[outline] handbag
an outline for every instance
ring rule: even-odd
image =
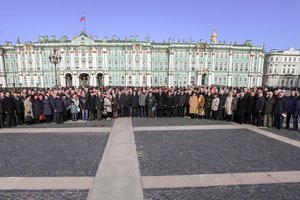
[[[31,122],[33,120],[32,116],[28,115],[25,117],[25,122]]]
[[[39,120],[42,121],[44,121],[46,119],[45,116],[46,115],[40,114],[39,116]]]

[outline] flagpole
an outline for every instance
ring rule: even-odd
[[[84,32],[86,35],[86,18],[85,16],[84,25]]]

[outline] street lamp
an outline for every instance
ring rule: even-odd
[[[55,88],[58,84],[57,79],[57,69],[56,65],[60,63],[61,61],[62,56],[61,58],[61,56],[57,54],[57,51],[54,47],[53,54],[49,56],[49,58],[50,62],[54,64],[55,68]]]

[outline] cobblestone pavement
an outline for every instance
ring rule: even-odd
[[[140,172],[142,176],[177,175],[202,174],[241,172],[287,171],[296,170],[300,170],[300,149],[291,145],[272,139],[246,129],[241,129],[233,130],[227,129],[225,130],[200,130],[178,131],[162,131],[154,134],[150,131],[136,132],[135,137],[139,161]]]
[[[255,200],[284,200],[293,200],[300,199],[300,183],[290,183],[288,184],[276,184],[254,185],[228,186],[196,188],[165,189],[150,189],[144,190],[144,200],[207,200]]]
[[[165,117],[161,118],[141,118],[137,117],[139,118],[132,118],[132,121],[133,127],[152,126],[181,126],[200,125],[206,125],[225,124],[230,124],[229,122],[223,121],[210,120],[202,119],[197,119],[199,118],[192,119],[180,117],[166,118]]]
[[[68,121],[62,124],[57,125],[56,123],[48,123],[50,124],[44,123],[28,125],[21,125],[14,127],[17,128],[60,128],[79,127],[112,127],[114,120],[108,120],[104,119],[99,121],[97,120],[83,122],[82,120],[75,121],[77,122],[69,121]]]
[[[268,131],[275,134],[279,135],[295,140],[300,141],[300,131],[295,131],[291,129],[287,130],[289,129],[283,129],[279,130],[275,128],[260,128],[263,130]]]
[[[3,200],[84,200],[86,199],[88,194],[88,190],[4,190],[0,191],[0,199]]]
[[[49,176],[94,176],[96,172],[108,139],[108,133],[56,133],[49,134],[45,133],[25,134],[20,133],[16,134],[10,134],[4,133],[1,134],[0,147],[0,177],[23,177],[35,177],[40,176],[44,177]]]

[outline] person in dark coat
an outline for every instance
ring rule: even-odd
[[[123,92],[119,92],[117,100],[118,101],[119,109],[119,116],[122,117],[124,116],[124,107],[123,109],[124,105],[125,101],[124,103],[125,97],[124,99],[125,94]]]
[[[94,101],[94,103],[97,114],[97,119],[98,121],[102,119],[103,109],[104,111],[104,99],[101,92],[97,92],[99,93],[95,96]]]
[[[65,110],[63,101],[60,96],[56,96],[53,100],[54,104],[53,108],[55,121],[58,125],[59,124],[63,123],[63,116],[64,110]]]
[[[189,100],[191,96],[191,92],[187,90],[185,92],[185,117],[189,117]]]
[[[13,99],[11,97],[9,92],[6,92],[5,98],[3,100],[3,107],[5,115],[5,126],[7,127],[11,127],[12,125],[13,118],[15,111],[15,105]]]
[[[255,104],[255,107],[256,121],[257,119],[256,124],[258,127],[262,126],[263,114],[265,103],[265,97],[263,95],[262,91],[259,91],[258,93],[258,97]]]
[[[4,113],[3,102],[4,97],[4,93],[2,92],[0,92],[0,128],[3,128],[4,125],[3,124],[4,120],[3,122],[4,118],[3,120]]]
[[[248,98],[247,116],[247,123],[250,124],[255,125],[256,118],[255,117],[255,106],[257,98],[258,97],[256,97],[254,92],[251,92],[250,96]]]
[[[212,96],[210,91],[209,90],[206,96],[205,94],[205,119],[210,119],[211,117],[211,104],[213,97],[214,96]]]
[[[277,129],[282,129],[283,119],[284,121],[284,116],[286,116],[287,112],[287,105],[286,100],[282,92],[279,92],[276,103],[275,110],[275,118],[274,122]]]
[[[147,96],[145,101],[148,112],[148,117],[152,117],[150,118],[156,117],[154,116],[155,110],[155,108],[154,110],[156,104],[155,97],[152,93],[151,91],[150,91]]]
[[[123,108],[122,106],[123,109],[123,117],[130,117],[130,111],[131,99],[130,99],[128,91],[127,92],[126,90],[125,95],[122,96],[123,100],[122,99],[123,105],[122,104]]]
[[[174,92],[174,105],[173,112],[173,116],[176,117],[178,116],[179,105],[180,91],[180,90],[176,92]]]
[[[94,120],[95,116],[96,107],[95,104],[95,97],[93,92],[92,91],[88,97],[88,105],[89,115],[89,119],[90,121]]]
[[[225,118],[225,109],[226,97],[227,97],[223,90],[220,90],[220,94],[218,95],[219,101],[220,99],[218,110],[218,119],[223,121]]]
[[[241,124],[245,123],[244,122],[245,117],[247,109],[248,100],[249,99],[244,96],[244,92],[241,92],[240,95],[238,102],[237,110],[238,120],[237,122]]]
[[[42,102],[43,108],[43,114],[44,114],[46,119],[46,123],[51,123],[52,115],[52,109],[51,102],[48,96],[46,94]]]
[[[297,98],[296,96],[295,105],[295,120],[294,120],[296,125],[294,129],[294,130],[298,130],[298,117],[300,114],[300,96],[298,96]]]
[[[133,95],[132,93],[131,98],[132,114],[132,117],[138,117],[140,115],[139,112],[139,95],[135,92],[137,91],[133,91]]]
[[[275,97],[273,96],[273,92],[271,91],[267,93],[267,95],[264,110],[264,127],[266,127],[271,128],[273,125],[274,117],[274,113],[276,101]]]
[[[34,99],[32,101],[33,117],[33,118],[36,123],[40,123],[40,122],[39,118],[42,113],[43,108],[42,103],[42,102],[38,97],[37,95],[34,95]]]
[[[166,117],[171,117],[173,112],[174,104],[174,94],[173,96],[171,91],[169,91],[167,96],[166,99]]]
[[[14,93],[13,99],[15,104],[16,112],[15,119],[15,123],[16,125],[20,125],[23,124],[24,120],[23,120],[24,118],[22,110],[24,109],[24,106],[22,105],[23,103],[19,97],[18,97],[17,93]]]
[[[89,106],[88,104],[89,102],[87,97],[85,93],[84,92],[80,98],[80,106],[82,113],[82,120],[84,121],[88,120],[88,110]]]
[[[163,93],[161,88],[160,88],[158,93],[156,97],[157,107],[157,117],[162,117],[164,116],[165,100],[165,94]]]
[[[291,92],[291,95],[288,97],[286,97],[287,106],[287,110],[286,127],[284,128],[289,129],[290,125],[290,120],[292,116],[293,119],[293,129],[297,129],[297,126],[295,122],[296,122],[295,117],[296,100],[296,93],[293,89]]]
[[[184,117],[184,113],[186,101],[186,94],[185,96],[184,91],[181,91],[181,94],[179,96],[178,109],[179,107],[179,115],[180,117]]]

